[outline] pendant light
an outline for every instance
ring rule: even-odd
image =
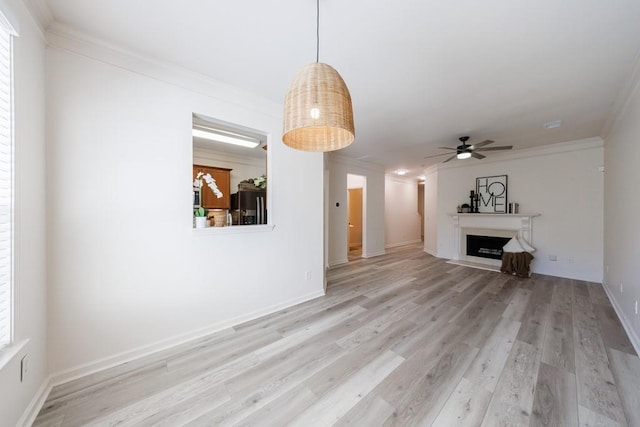
[[[319,0],[315,0],[317,4],[316,41],[316,62],[304,66],[294,78],[285,97],[283,141],[287,146],[299,150],[321,152],[333,151],[344,148],[352,143],[355,136],[352,104],[349,91],[343,79],[333,67],[319,62]]]

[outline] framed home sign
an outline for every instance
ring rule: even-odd
[[[476,193],[478,196],[478,213],[501,213],[503,214],[507,212],[507,175],[498,175],[500,176],[480,177],[476,178]]]

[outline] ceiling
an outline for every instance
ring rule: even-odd
[[[482,0],[406,0],[402,1],[320,0],[320,59],[338,70],[348,85],[353,100],[356,129],[356,142],[339,153],[346,156],[383,165],[389,171],[405,167],[415,177],[427,166],[447,158],[423,159],[427,156],[445,152],[436,147],[458,145],[457,137],[471,135],[471,143],[493,138],[497,145],[512,145],[518,149],[602,135],[636,67],[640,48],[640,2],[636,0]],[[305,64],[315,60],[315,0],[252,0],[230,1],[192,0],[187,2],[148,0],[27,0],[49,10],[55,24],[65,26],[155,59],[170,62],[255,93],[281,104],[293,75]],[[542,124],[562,119],[562,127],[546,130]]]

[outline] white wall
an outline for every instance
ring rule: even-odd
[[[365,184],[365,179],[363,176],[348,174],[347,177],[347,188],[349,189],[360,188],[364,188]]]
[[[384,223],[385,177],[383,169],[374,165],[345,158],[333,153],[328,154],[329,182],[328,225],[328,262],[330,267],[348,262],[347,253],[347,229],[348,225],[347,210],[347,175],[352,174],[367,177],[363,194],[363,242],[362,257],[371,257],[384,254],[385,248]]]
[[[57,382],[170,345],[323,294],[323,154],[297,152],[280,143],[282,107],[184,71],[162,66],[53,32],[47,58],[48,74],[49,149],[48,204],[50,288],[49,307],[50,366]],[[268,133],[270,220],[276,227],[271,231],[228,235],[229,230],[192,230],[191,193],[192,155],[191,124],[193,112]]]
[[[5,13],[14,19],[20,35],[14,42],[15,112],[15,244],[14,274],[15,290],[14,337],[16,343],[27,343],[0,371],[0,426],[16,426],[23,414],[27,415],[34,402],[43,394],[47,379],[46,340],[46,220],[47,216],[45,189],[45,113],[44,40],[38,28],[20,0],[2,0],[0,6]],[[29,372],[25,382],[20,383],[20,359],[29,354]]]
[[[414,180],[409,180],[387,175],[385,178],[385,237],[386,247],[392,247],[421,241],[420,228],[420,222],[421,218],[418,212],[417,204],[418,202],[417,189],[418,183]]]
[[[436,257],[438,253],[438,170],[436,166],[425,170],[424,208],[424,251]]]
[[[451,258],[454,252],[454,233],[453,224],[449,214],[455,212],[457,205],[467,202],[470,189],[475,189],[476,177],[508,174],[508,201],[519,202],[521,213],[540,213],[541,217],[533,218],[533,246],[537,249],[531,270],[538,273],[598,282],[602,282],[603,232],[603,174],[597,169],[604,164],[602,139],[595,138],[511,153],[501,158],[497,155],[478,161],[458,162],[449,167],[440,167],[438,173],[438,257]],[[558,256],[556,263],[549,260],[551,254]]]
[[[626,107],[619,116],[611,134],[606,138],[605,149],[605,198],[604,221],[604,246],[605,286],[630,337],[634,343],[637,351],[640,352],[640,315],[636,314],[634,306],[637,300],[640,305],[640,284],[637,267],[640,256],[640,246],[638,237],[637,216],[640,211],[640,199],[638,195],[638,186],[640,182],[640,171],[638,164],[640,157],[640,78],[635,81],[635,87],[630,93]]]

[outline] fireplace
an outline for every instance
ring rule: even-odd
[[[484,264],[490,266],[497,267],[501,266],[502,248],[511,238],[518,236],[518,230],[481,228],[479,227],[463,227],[461,231],[460,240],[460,251],[459,260],[475,263]]]
[[[452,214],[454,228],[453,239],[453,250],[451,262],[458,264],[499,271],[501,263],[502,248],[511,238],[516,237],[522,238],[532,244],[532,219],[540,214],[491,214],[475,213],[473,214]],[[468,250],[468,236],[481,236],[499,238],[504,239],[495,241],[492,246],[482,245],[482,250],[471,248],[472,255]]]
[[[501,260],[503,251],[503,246],[507,244],[510,238],[506,237],[490,236],[467,234],[466,237],[466,255],[476,257]]]

